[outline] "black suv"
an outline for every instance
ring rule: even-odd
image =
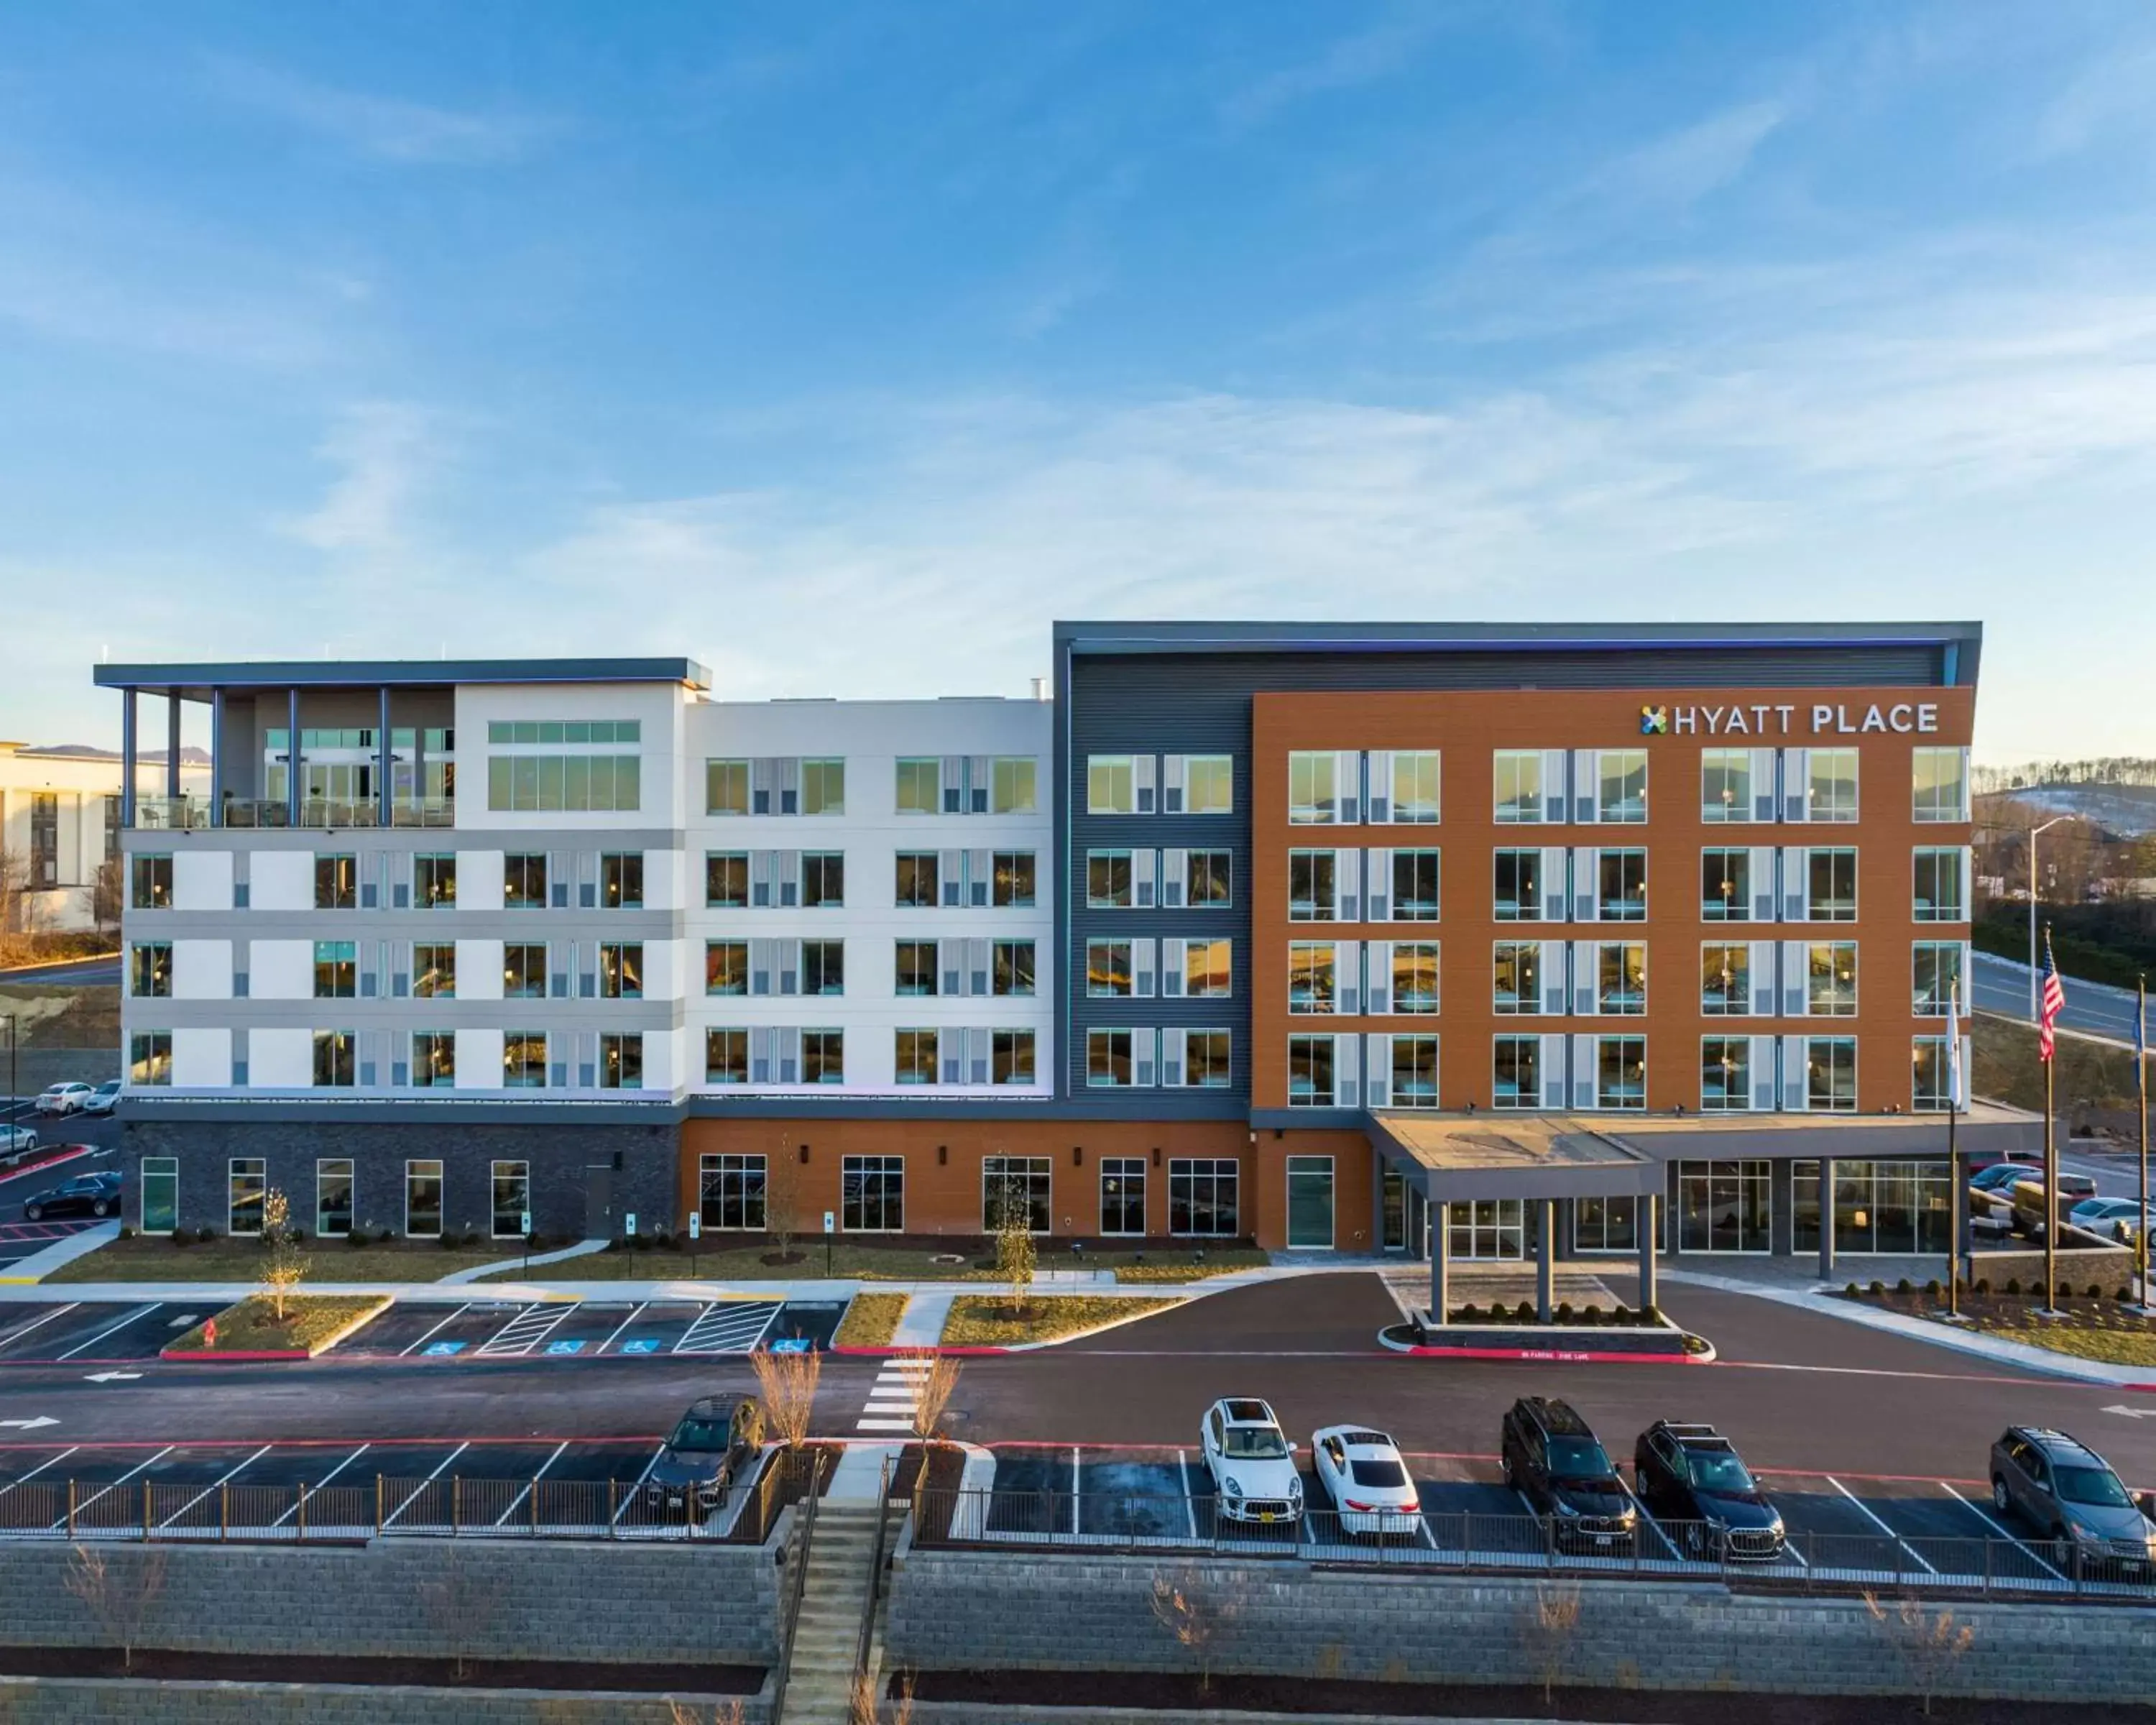
[[[752,1476],[763,1440],[765,1416],[762,1404],[753,1397],[711,1396],[696,1399],[681,1418],[644,1478],[646,1505],[654,1512],[678,1512],[685,1516],[706,1516],[724,1505],[731,1486]]]
[[[1749,1474],[1732,1444],[1711,1425],[1661,1420],[1639,1436],[1635,1452],[1635,1488],[1642,1505],[1660,1519],[1681,1524],[1678,1532],[1690,1555],[1747,1560],[1774,1560],[1783,1554],[1785,1534],[1780,1515]]]
[[[1550,1517],[1553,1537],[1564,1547],[1595,1551],[1628,1546],[1636,1522],[1636,1509],[1612,1461],[1585,1420],[1566,1402],[1532,1396],[1517,1400],[1503,1419],[1500,1458],[1506,1482],[1521,1494],[1538,1514]]]

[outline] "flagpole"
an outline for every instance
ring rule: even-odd
[[[2147,992],[2145,973],[2138,981],[2136,1054],[2139,1122],[2138,1147],[2140,1214],[2136,1222],[2137,1269],[2140,1303],[2145,1312],[2148,1307],[2149,1251],[2148,1236],[2148,1215],[2149,1199],[2148,1062],[2147,1027]]]
[[[2056,1316],[2056,1244],[2058,1230],[2058,1170],[2055,1124],[2055,1057],[2043,1060],[2046,1087],[2044,1117],[2044,1293],[2043,1316]],[[2049,952],[2050,930],[2047,924],[2046,932],[2047,957]]]
[[[1948,1089],[1947,1142],[1949,1175],[1948,1317],[1958,1319],[1963,1265],[1963,1214],[1968,1202],[1967,1176],[1957,1148],[1956,1127],[1961,1070],[1958,1035],[1958,980],[1950,988],[1947,1050]]]

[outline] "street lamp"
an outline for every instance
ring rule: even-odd
[[[2032,1022],[2038,1018],[2040,986],[2037,973],[2037,907],[2039,891],[2036,857],[2036,839],[2041,834],[2073,818],[2070,816],[2059,816],[2031,828],[2029,833],[2029,934],[2030,1017]]]

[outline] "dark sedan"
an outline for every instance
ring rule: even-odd
[[[100,1172],[75,1177],[26,1199],[22,1208],[24,1219],[35,1222],[61,1216],[87,1215],[102,1219],[117,1214],[121,1205],[121,1175],[116,1172]]]

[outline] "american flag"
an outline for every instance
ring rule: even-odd
[[[2056,1046],[2056,1024],[2065,1004],[2065,993],[2056,967],[2048,930],[2046,940],[2046,967],[2041,996],[2039,1019],[2040,1059],[2047,1064],[2054,1059]]]

